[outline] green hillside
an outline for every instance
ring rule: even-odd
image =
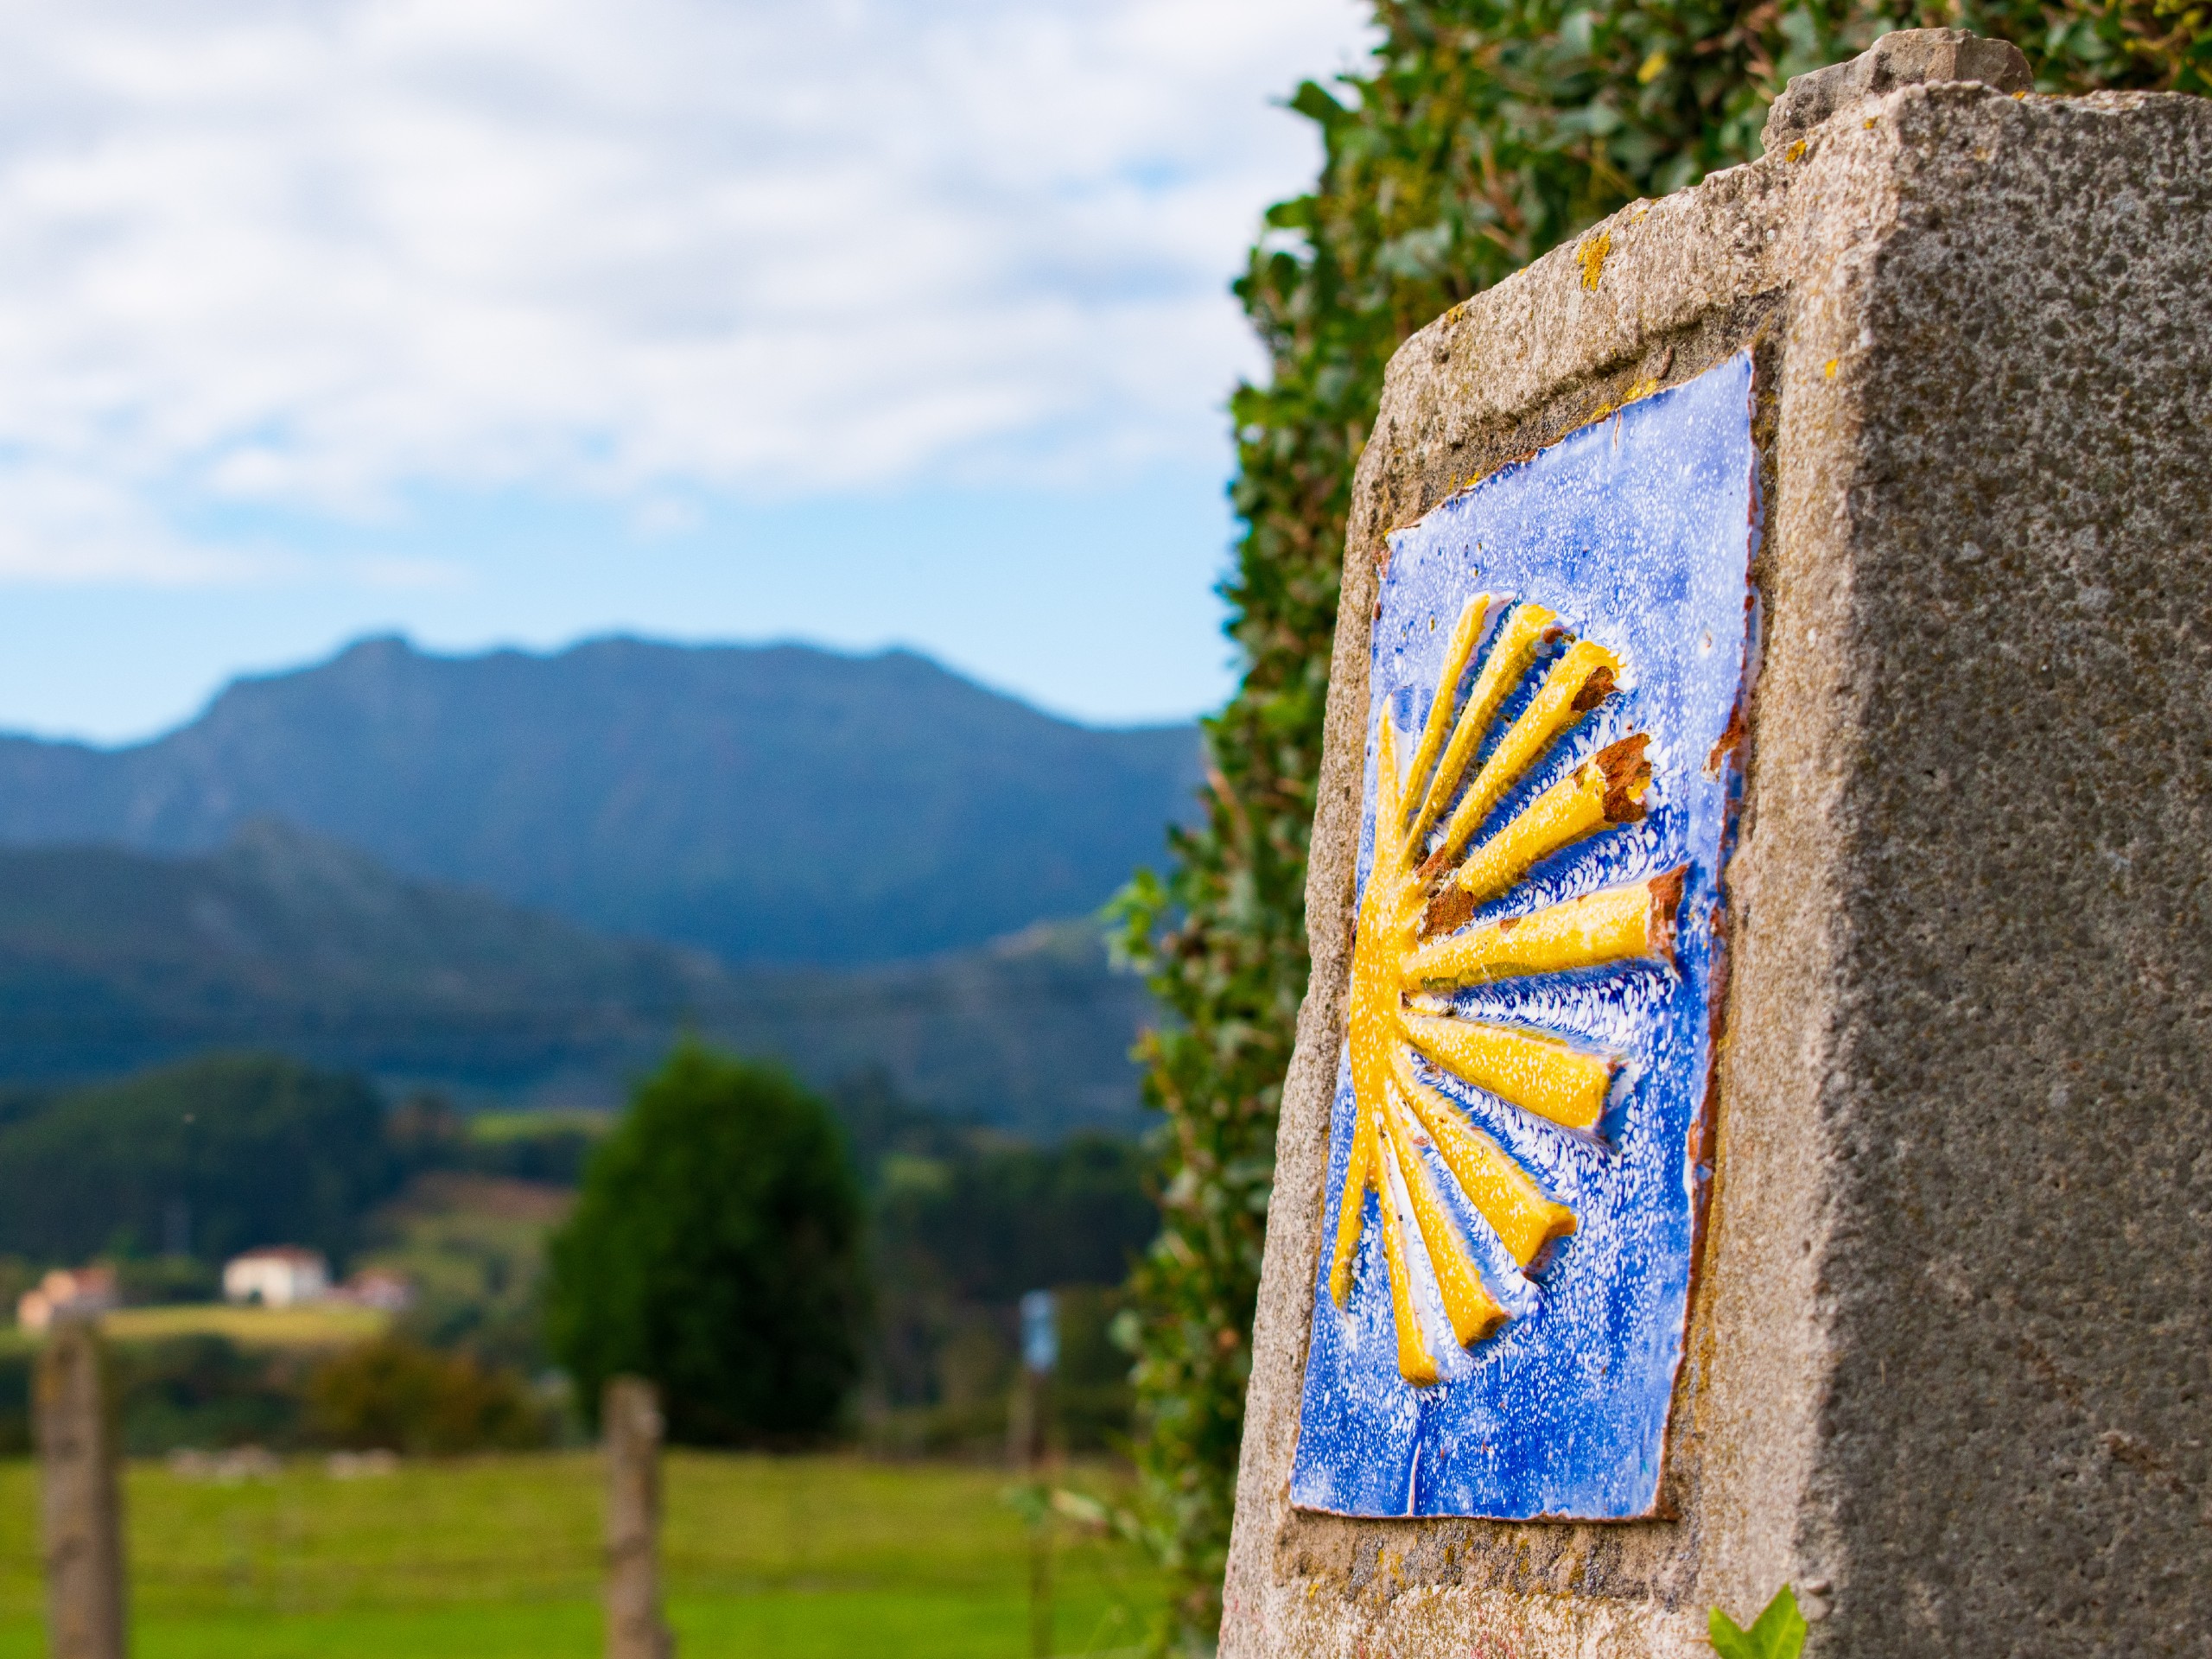
[[[94,846],[0,851],[0,1083],[33,1089],[118,1075],[192,1053],[250,1047],[370,1074],[397,1088],[434,1087],[467,1103],[608,1105],[686,1029],[744,1052],[775,1055],[823,1086],[880,1070],[907,1099],[1027,1134],[1132,1126],[1139,1109],[1128,1051],[1148,1006],[1141,985],[1109,971],[1094,930],[1082,923],[1039,927],[981,949],[855,970],[728,969],[704,954],[648,941],[612,939],[477,892],[397,877],[364,855],[264,819],[213,853],[169,858]]]

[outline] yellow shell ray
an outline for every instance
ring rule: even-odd
[[[1505,1311],[1484,1288],[1470,1252],[1449,1214],[1414,1142],[1407,1111],[1395,1090],[1386,1089],[1386,1108],[1390,1127],[1389,1140],[1446,1315],[1462,1347],[1472,1344],[1505,1319]]]
[[[1684,872],[1677,870],[1624,886],[1604,889],[1518,917],[1508,917],[1431,942],[1417,949],[1405,964],[1403,984],[1408,988],[1465,988],[1503,978],[1557,972],[1640,958],[1671,963],[1675,912],[1681,894]]]
[[[1458,1107],[1415,1077],[1410,1061],[1401,1054],[1396,1077],[1402,1091],[1471,1204],[1482,1215],[1519,1266],[1525,1268],[1554,1239],[1573,1232],[1577,1224],[1571,1210],[1546,1198],[1529,1175],[1487,1135],[1467,1122]]]
[[[1535,863],[1573,843],[1636,821],[1650,775],[1641,732],[1609,744],[1528,802],[1463,861],[1463,850],[1500,802],[1613,690],[1624,666],[1604,645],[1578,639],[1540,669],[1539,650],[1567,632],[1541,605],[1484,594],[1464,605],[1443,650],[1434,693],[1406,769],[1397,760],[1403,738],[1385,709],[1374,748],[1374,842],[1353,943],[1346,1045],[1356,1122],[1329,1258],[1328,1294],[1338,1307],[1351,1303],[1370,1190],[1375,1190],[1401,1375],[1415,1387],[1433,1383],[1441,1373],[1419,1310],[1439,1305],[1463,1348],[1481,1341],[1512,1313],[1484,1279],[1459,1218],[1490,1230],[1507,1255],[1525,1270],[1552,1241],[1575,1231],[1575,1217],[1447,1097],[1417,1074],[1415,1056],[1555,1132],[1593,1128],[1605,1107],[1615,1062],[1546,1032],[1408,1007],[1409,995],[1634,960],[1669,961],[1683,873],[1673,872],[1453,932],[1482,902],[1510,897]],[[1534,674],[1534,692],[1476,766],[1504,709]],[[1466,1203],[1456,1211],[1442,1188],[1448,1183]],[[1464,702],[1457,689],[1481,653]]]
[[[1438,1068],[1531,1113],[1578,1131],[1592,1130],[1602,1115],[1616,1066],[1612,1060],[1527,1029],[1465,1019],[1408,1015],[1403,1025],[1411,1043]]]
[[[1404,1213],[1409,1205],[1396,1160],[1386,1146],[1378,1156],[1380,1208],[1401,1375],[1409,1382],[1421,1387],[1436,1382],[1439,1370],[1420,1325],[1408,1255]],[[1382,1141],[1388,1141],[1387,1131],[1377,1131]]]
[[[1448,819],[1441,842],[1424,868],[1438,868],[1456,856],[1490,812],[1550,745],[1610,693],[1621,665],[1611,652],[1590,640],[1577,640],[1552,666],[1535,697],[1508,729]]]
[[[1437,758],[1454,725],[1453,690],[1485,634],[1506,603],[1488,594],[1478,594],[1466,603],[1454,626],[1427,720],[1408,770],[1406,792],[1417,801],[1425,798],[1426,786]]]
[[[1522,808],[1498,833],[1471,853],[1452,877],[1452,887],[1465,896],[1469,907],[1509,890],[1535,862],[1599,830],[1643,818],[1643,798],[1650,779],[1649,764],[1643,758],[1647,741],[1640,733],[1606,747]]]
[[[1331,1296],[1338,1306],[1344,1307],[1349,1299],[1358,1243],[1364,1221],[1364,1202],[1375,1154],[1373,1119],[1369,1115],[1361,1114],[1357,1126],[1345,1180],[1341,1194],[1338,1223],[1332,1257],[1330,1281]]]
[[[1449,801],[1496,713],[1523,677],[1537,647],[1553,630],[1556,614],[1539,606],[1521,605],[1509,613],[1474,684],[1433,778],[1429,780],[1418,813],[1408,828],[1407,846],[1417,849]],[[1437,702],[1448,704],[1457,676],[1437,687]]]

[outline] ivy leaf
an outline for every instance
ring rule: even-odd
[[[1708,1625],[1711,1644],[1720,1659],[1800,1659],[1808,1633],[1808,1624],[1798,1609],[1792,1589],[1785,1584],[1747,1630],[1741,1629],[1719,1607],[1713,1608]]]
[[[1326,128],[1341,120],[1352,112],[1319,84],[1309,79],[1302,81],[1287,103],[1290,109]]]

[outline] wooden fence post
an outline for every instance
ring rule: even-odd
[[[50,1659],[124,1659],[127,1650],[121,1503],[116,1469],[116,1450],[103,1395],[100,1343],[93,1320],[65,1313],[54,1320],[38,1358],[34,1411],[41,1465],[41,1523]]]
[[[658,1580],[659,1462],[663,1423],[654,1385],[637,1377],[616,1377],[607,1382],[602,1397],[602,1429],[607,1467],[606,1618],[607,1659],[671,1659],[674,1637],[662,1619]]]

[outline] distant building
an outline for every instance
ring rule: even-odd
[[[385,1268],[366,1268],[354,1274],[334,1295],[340,1300],[394,1315],[407,1311],[416,1300],[413,1282],[402,1274]]]
[[[227,1262],[222,1273],[225,1300],[235,1303],[258,1303],[274,1308],[320,1300],[328,1293],[330,1286],[327,1262],[321,1253],[289,1245],[251,1249]]]
[[[37,1287],[25,1293],[17,1300],[16,1314],[19,1325],[27,1332],[44,1332],[58,1314],[97,1314],[118,1306],[116,1270],[107,1266],[92,1266],[73,1269],[57,1269],[48,1272]]]

